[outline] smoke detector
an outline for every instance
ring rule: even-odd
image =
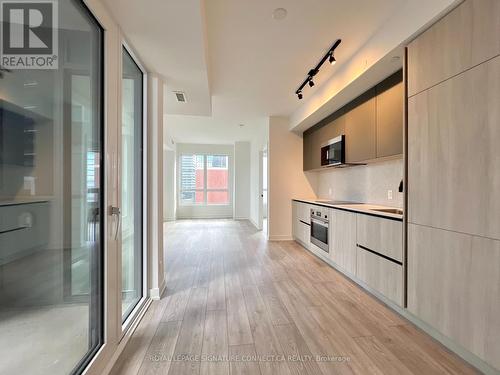
[[[174,94],[176,98],[177,102],[183,103],[187,102],[186,96],[184,92],[178,91],[174,91]]]

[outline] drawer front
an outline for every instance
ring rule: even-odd
[[[47,245],[49,229],[48,226],[49,207],[47,203],[35,203],[33,204],[27,204],[7,206],[0,206],[0,213],[1,232],[0,237],[0,265],[13,261],[24,256],[27,252],[41,248]]]
[[[311,206],[309,204],[300,202],[296,202],[298,203],[299,210],[298,208],[298,216],[299,220],[304,222],[308,224],[310,223],[310,208]]]
[[[299,221],[297,221],[297,231],[296,240],[298,240],[301,244],[307,248],[309,247],[310,237],[310,226],[303,223]]]
[[[403,306],[403,273],[402,266],[398,264],[358,247],[357,250],[357,260],[356,277],[370,287],[383,295],[400,306]]]
[[[357,214],[357,244],[402,263],[403,259],[403,231],[402,222],[383,218],[360,214]]]

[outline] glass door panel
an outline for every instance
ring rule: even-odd
[[[103,30],[80,1],[67,0],[52,3],[58,6],[58,69],[5,69],[0,76],[0,354],[0,374],[23,374],[46,375],[79,374],[103,343],[103,276],[102,272],[103,246],[102,232],[103,192],[102,177],[103,172],[102,69]]]
[[[143,152],[142,148],[143,142],[142,130],[143,122],[143,74],[127,51],[123,48],[122,106],[121,152],[122,156],[121,185],[121,202],[122,222],[121,233],[122,255],[122,320],[125,321],[142,297],[143,293],[142,273],[143,245],[142,225],[143,221]]]

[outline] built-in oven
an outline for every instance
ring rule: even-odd
[[[345,164],[345,135],[341,135],[328,141],[321,145],[321,166],[324,167],[333,166],[337,166]]]
[[[319,207],[311,209],[310,232],[310,239],[311,243],[315,245],[322,250],[329,253],[329,226],[328,209]]]

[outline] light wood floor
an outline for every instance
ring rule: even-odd
[[[113,374],[212,374],[216,375],[235,374],[295,374],[318,375],[343,374],[471,374],[477,372],[419,330],[294,242],[269,242],[246,221],[207,220],[203,221],[179,221],[165,225],[166,260],[168,281],[165,296],[159,301],[153,302],[113,370]]]

